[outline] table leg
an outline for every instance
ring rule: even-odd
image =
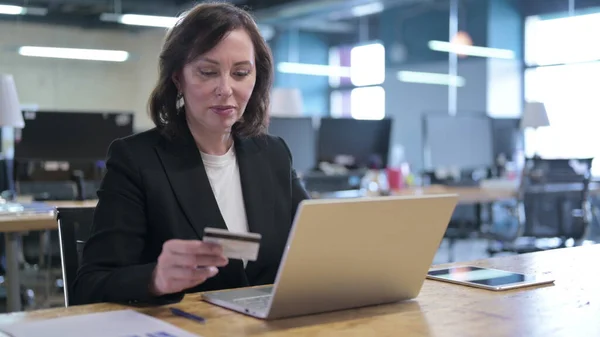
[[[20,287],[19,272],[19,240],[20,235],[17,233],[5,233],[5,237],[6,267],[6,276],[5,281],[7,293],[7,311],[10,312],[21,311]]]

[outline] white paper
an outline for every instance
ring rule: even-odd
[[[121,310],[108,312],[80,315],[37,321],[26,322],[0,326],[0,337],[8,336],[13,337],[132,337],[199,337],[171,324],[132,310]]]

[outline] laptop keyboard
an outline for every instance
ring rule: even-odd
[[[265,310],[268,308],[269,301],[273,295],[265,295],[249,297],[239,298],[233,300],[234,303],[241,306],[245,308],[250,308],[256,310],[256,311]]]

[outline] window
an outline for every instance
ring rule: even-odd
[[[339,46],[330,48],[329,55],[329,66],[331,67],[350,68],[350,55],[352,47],[350,46]],[[330,87],[335,88],[342,86],[347,86],[351,85],[350,77],[331,75],[329,75],[329,81]]]
[[[385,79],[385,50],[383,44],[378,43],[355,46],[351,51],[351,80],[353,85],[358,86],[378,85],[383,83]]]
[[[590,14],[549,19],[544,20],[536,16],[526,18],[525,33],[525,60],[528,65],[533,66],[540,66],[564,63],[586,62],[587,61],[600,60],[600,45],[598,42],[600,39],[600,12]]]
[[[330,49],[328,66],[350,68],[350,77],[329,76],[329,83],[331,88],[337,88],[330,95],[330,112],[332,117],[350,117],[358,119],[381,119],[385,117],[385,91],[380,85],[385,81],[385,49],[381,43],[372,43],[354,46],[338,46]]]
[[[351,90],[338,90],[331,92],[330,100],[331,110],[331,116],[336,118],[351,117]]]
[[[536,153],[543,157],[553,158],[560,157],[582,157],[595,156],[600,157],[600,133],[596,131],[600,123],[600,97],[598,93],[600,86],[600,62],[546,67],[527,69],[525,75],[525,97],[527,101],[539,101],[544,102],[550,122],[550,127],[540,128],[535,132],[531,130],[526,130],[526,142],[525,151],[526,155],[531,156]]]
[[[600,157],[600,135],[597,131],[597,127],[600,123],[600,96],[598,92],[600,85],[600,46],[597,42],[600,38],[600,13],[564,17],[558,17],[543,20],[538,17],[526,18],[525,57],[527,65],[535,67],[527,68],[524,75],[526,101],[539,101],[544,103],[550,120],[550,126],[533,130],[525,130],[525,155],[530,156],[537,154],[545,158],[575,158]],[[591,170],[594,176],[600,176],[600,161],[595,160]]]
[[[361,87],[353,89],[350,96],[351,104],[351,116],[356,119],[364,119],[379,120],[385,118],[385,90],[380,86],[373,86],[369,87]]]

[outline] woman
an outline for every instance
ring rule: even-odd
[[[205,291],[273,283],[298,204],[307,197],[291,165],[291,156],[284,140],[264,134],[273,71],[271,54],[249,14],[227,3],[196,5],[168,33],[160,56],[159,79],[149,101],[149,109],[156,128],[130,137],[114,141],[109,150],[106,175],[98,192],[99,199],[91,235],[84,248],[81,266],[74,284],[72,299],[79,304],[96,302],[167,303],[181,300],[185,292]],[[204,227],[214,227],[236,231],[261,233],[262,239],[258,259],[254,262],[225,259],[220,247],[201,242]]]

